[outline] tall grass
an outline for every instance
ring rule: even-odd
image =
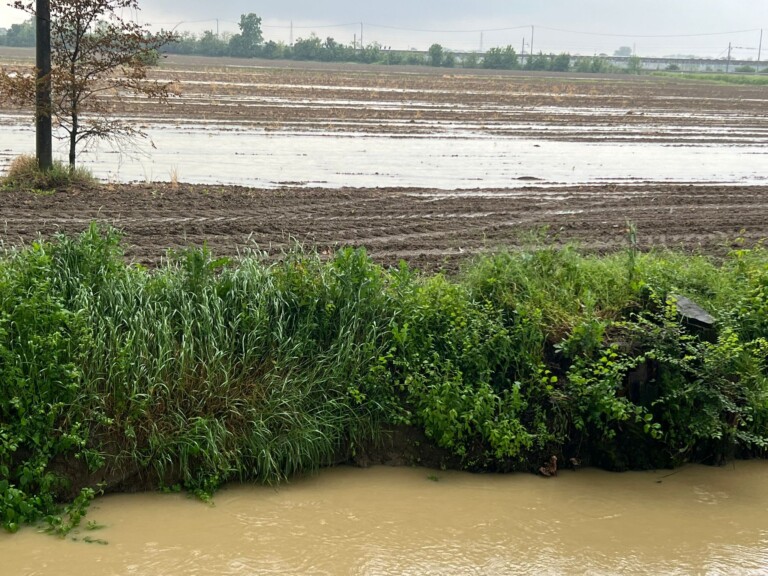
[[[87,411],[106,423],[91,431],[97,437],[112,437],[116,464],[150,466],[161,480],[181,477],[189,488],[209,487],[231,478],[277,481],[343,457],[351,444],[370,440],[372,409],[350,401],[350,390],[366,373],[368,364],[380,354],[382,301],[382,273],[361,253],[343,252],[328,266],[304,254],[288,254],[280,264],[266,265],[257,253],[247,256],[237,268],[225,267],[226,261],[213,259],[206,248],[173,254],[164,267],[153,274],[119,264],[117,237],[91,229],[86,240],[61,239],[55,248],[54,277],[67,306],[87,312],[93,343],[82,369],[85,397],[98,402]]]
[[[95,182],[93,175],[85,168],[80,167],[72,168],[59,161],[55,161],[51,169],[44,171],[40,169],[36,157],[29,155],[21,155],[12,161],[5,176],[0,179],[0,186],[7,188],[14,188],[27,190],[46,191],[54,190],[58,188],[77,186],[82,187],[92,186]]]
[[[7,529],[56,513],[56,498],[104,477],[115,486],[140,478],[152,485],[180,484],[204,496],[229,479],[278,482],[299,473],[348,459],[358,447],[370,445],[389,424],[413,426],[470,469],[534,469],[552,453],[583,458],[615,469],[761,453],[768,437],[768,385],[766,378],[768,287],[768,254],[761,249],[735,252],[723,262],[671,253],[584,256],[573,248],[504,252],[478,259],[458,279],[420,275],[404,266],[388,271],[374,264],[363,250],[342,249],[327,262],[310,252],[294,249],[275,262],[254,250],[235,262],[215,258],[205,247],[170,253],[162,266],[152,271],[124,263],[118,232],[92,226],[78,237],[61,236],[6,253],[0,261],[0,456],[0,517]],[[694,331],[677,316],[673,296],[691,296],[720,320],[713,335]]]

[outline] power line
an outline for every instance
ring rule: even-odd
[[[343,23],[301,26],[293,25],[278,25],[262,24],[262,28],[283,29],[305,29],[310,30],[317,29],[346,28],[357,27],[362,24],[367,27],[405,32],[445,34],[473,34],[511,31],[532,28],[531,24],[490,28],[445,29],[413,28],[356,21]],[[542,30],[581,35],[602,37],[625,38],[684,38],[718,36],[761,32],[760,28],[701,33],[681,34],[644,34],[606,33],[541,26],[535,26]],[[162,24],[175,24],[177,27],[182,24],[194,24],[218,20],[214,18],[204,19],[189,21],[158,23]],[[223,21],[238,26],[238,22]]]
[[[275,25],[262,25],[262,28],[268,28],[291,29],[289,28],[298,29],[321,29],[334,28],[357,27],[361,22],[352,22],[354,23],[334,24],[328,25],[306,26]]]
[[[365,23],[365,25],[369,27],[409,32],[430,33],[460,33],[475,34],[485,32],[499,32],[530,28],[530,25],[524,25],[511,27],[495,28],[469,29],[448,29],[444,30],[436,29],[422,29],[408,28],[385,25]]]
[[[707,33],[685,34],[649,35],[625,34],[588,32],[539,26],[540,29],[565,33],[595,36],[629,38],[678,38],[701,37],[727,35],[747,33],[755,33],[760,31],[760,28],[754,29]]]

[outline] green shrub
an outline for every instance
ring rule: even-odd
[[[395,387],[402,392],[408,416],[407,423],[419,425],[439,445],[462,457],[469,467],[487,467],[506,459],[522,460],[530,449],[546,441],[538,436],[537,421],[526,421],[528,383],[537,372],[538,361],[525,354],[517,337],[524,329],[517,326],[508,327],[502,313],[489,302],[476,302],[464,287],[453,283],[440,275],[420,282],[409,282],[399,297],[400,314],[393,329],[394,347],[390,352]]]
[[[573,248],[542,247],[481,257],[458,278],[420,276],[404,265],[388,271],[373,263],[363,249],[341,249],[329,260],[296,248],[274,262],[253,251],[236,262],[215,258],[205,247],[171,252],[162,266],[152,272],[124,261],[118,232],[93,226],[77,237],[58,236],[0,257],[0,471],[0,522],[10,531],[25,522],[46,520],[53,532],[64,533],[78,522],[99,486],[79,488],[88,471],[115,478],[139,475],[157,485],[183,485],[203,498],[230,479],[277,482],[301,472],[340,461],[377,438],[385,424],[413,425],[471,469],[537,469],[545,456],[578,457],[609,468],[647,467],[698,461],[715,463],[736,455],[764,455],[768,446],[768,253],[760,248],[736,251],[720,261],[668,252],[640,254],[632,241],[626,253],[586,257]],[[712,313],[718,322],[709,332],[692,328],[678,314],[672,294],[688,295]],[[57,500],[80,493],[73,504],[62,509]]]
[[[733,456],[738,451],[764,450],[768,445],[768,430],[765,425],[768,414],[768,378],[766,362],[768,343],[765,339],[743,340],[730,327],[723,328],[713,343],[688,329],[678,319],[674,299],[670,297],[658,312],[642,316],[627,326],[635,342],[645,350],[645,356],[657,364],[654,398],[647,407],[659,425],[659,438],[673,463],[695,460],[717,464]]]
[[[82,415],[72,414],[71,408],[83,401],[81,366],[92,341],[85,316],[79,310],[68,308],[54,286],[55,280],[50,274],[54,259],[43,244],[35,243],[31,248],[11,255],[3,264],[0,277],[0,379],[3,383],[0,389],[0,520],[6,529],[14,531],[20,523],[38,520],[45,516],[55,516],[55,497],[68,489],[67,479],[55,473],[52,467],[54,460],[67,456],[86,457],[87,426]]]

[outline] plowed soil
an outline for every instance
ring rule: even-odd
[[[250,245],[275,256],[295,242],[326,253],[339,246],[364,246],[379,263],[396,264],[401,258],[422,269],[454,271],[468,256],[506,246],[522,246],[531,241],[531,232],[542,232],[537,238],[555,242],[575,242],[591,253],[621,249],[627,243],[626,222],[636,223],[640,244],[645,248],[662,246],[717,255],[743,243],[750,245],[768,236],[768,187],[643,185],[521,190],[476,190],[460,193],[418,189],[297,189],[261,190],[232,187],[174,186],[166,185],[121,185],[44,195],[22,192],[0,193],[0,213],[3,221],[2,238],[6,245],[24,243],[57,232],[80,232],[92,221],[106,222],[124,231],[128,258],[149,265],[157,264],[168,249],[207,243],[216,255],[235,255]]]
[[[625,247],[627,222],[635,222],[641,247],[663,246],[719,254],[737,245],[751,245],[768,236],[768,186],[620,182],[594,186],[544,187],[532,182],[528,188],[493,189],[453,190],[387,188],[343,189],[288,187],[273,190],[163,183],[105,184],[94,189],[62,191],[47,195],[10,189],[0,192],[0,238],[6,246],[30,242],[39,235],[82,231],[92,220],[109,223],[124,231],[128,258],[150,265],[158,263],[169,248],[207,243],[217,255],[235,255],[249,245],[276,255],[296,241],[327,254],[336,246],[364,246],[377,261],[389,265],[403,259],[424,270],[455,270],[470,256],[504,246],[521,246],[536,232],[554,242],[578,242],[587,251],[605,252]],[[320,131],[327,132],[362,131],[397,136],[440,134],[443,125],[467,127],[488,135],[579,141],[583,139],[630,142],[663,141],[675,145],[717,145],[720,141],[765,147],[768,130],[768,91],[765,87],[731,86],[651,78],[511,74],[417,69],[194,59],[175,57],[153,74],[175,81],[182,95],[168,107],[152,107],[142,100],[115,100],[115,111],[142,122],[189,123],[203,119],[254,130]]]

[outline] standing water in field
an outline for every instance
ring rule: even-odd
[[[17,535],[0,535],[1,573],[67,576],[101,574],[146,576],[266,574],[455,575],[476,574],[762,574],[768,564],[768,494],[765,490],[768,462],[740,462],[721,468],[690,466],[678,470],[616,474],[591,469],[559,471],[559,477],[546,479],[529,475],[477,475],[412,468],[331,469],[277,488],[233,486],[218,492],[210,506],[181,495],[117,495],[97,499],[78,533],[62,541],[27,528]],[[87,530],[87,521],[102,528]]]
[[[513,188],[531,185],[532,181],[540,185],[600,184],[606,182],[648,181],[657,182],[766,184],[768,177],[764,169],[768,148],[754,144],[734,144],[675,146],[653,142],[601,143],[542,141],[475,134],[456,136],[394,138],[380,135],[358,134],[266,133],[262,131],[234,132],[210,125],[200,129],[159,126],[148,131],[156,148],[147,157],[137,153],[110,153],[105,146],[99,153],[81,153],[80,161],[100,178],[119,182],[176,180],[202,184],[229,184],[269,188],[285,185],[332,188],[351,187],[423,187],[447,190],[477,188]],[[17,126],[4,128],[0,138],[0,172],[15,157],[28,151],[28,143],[35,140],[29,129]]]

